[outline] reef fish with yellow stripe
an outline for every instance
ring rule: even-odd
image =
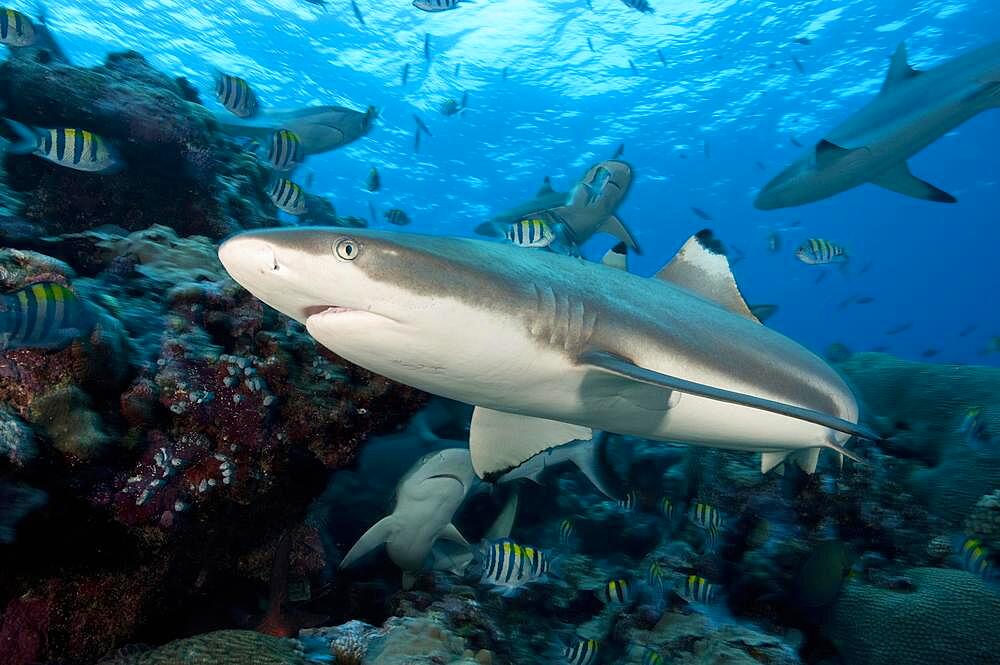
[[[513,595],[526,585],[543,580],[550,571],[550,559],[543,551],[529,546],[524,546],[506,538],[487,543],[484,549],[483,570],[480,582],[492,586],[504,595]]]
[[[849,259],[845,249],[841,246],[824,239],[818,238],[809,238],[796,250],[796,257],[804,263],[811,265],[822,265],[837,262],[845,262]]]
[[[709,546],[713,548],[717,545],[720,533],[723,527],[723,520],[721,515],[716,508],[708,504],[700,502],[696,502],[689,510],[688,516],[691,522],[705,531]]]
[[[240,77],[222,73],[218,73],[215,78],[215,93],[218,100],[230,112],[240,118],[250,118],[256,115],[259,109],[259,105],[256,95],[248,83]]]
[[[307,210],[304,190],[298,185],[290,180],[282,178],[274,181],[269,190],[268,194],[274,204],[281,210],[293,215],[303,215]]]
[[[692,574],[687,576],[680,584],[676,592],[680,596],[686,601],[693,604],[711,605],[716,603],[719,597],[718,585],[707,581],[704,577]]]
[[[562,656],[567,665],[591,665],[596,661],[600,646],[599,641],[591,639],[584,639],[562,649]]]
[[[0,349],[23,348],[57,349],[90,332],[96,321],[92,311],[70,288],[55,282],[37,282],[0,297]]]
[[[9,8],[0,8],[0,42],[11,47],[22,47],[34,45],[36,37],[34,26],[28,17],[22,13]]]
[[[273,133],[268,149],[267,160],[275,170],[283,172],[291,171],[303,161],[303,153],[299,137],[292,131],[285,129],[280,129]]]
[[[989,582],[996,581],[997,575],[992,562],[992,553],[978,538],[967,537],[957,542],[957,552],[962,569],[974,574]]]
[[[627,579],[611,579],[604,584],[597,592],[598,597],[606,604],[629,604],[632,599],[632,585]]]
[[[100,174],[108,174],[118,172],[123,164],[116,152],[105,139],[88,130],[73,128],[32,129],[16,121],[6,120],[7,124],[19,136],[19,141],[7,149],[14,154],[34,154],[58,165],[85,172]]]
[[[508,227],[505,236],[508,241],[520,247],[531,248],[544,248],[552,244],[556,238],[555,233],[545,220],[537,218],[519,220]]]

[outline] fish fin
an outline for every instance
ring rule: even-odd
[[[709,229],[704,229],[690,238],[668,264],[655,274],[655,278],[676,284],[700,297],[718,305],[731,312],[758,323],[740,292],[730,268],[723,246]]]
[[[418,578],[418,574],[413,572],[403,570],[402,573],[402,588],[405,590],[409,590],[413,588]]]
[[[437,538],[439,538],[447,540],[461,544],[461,545],[470,546],[466,540],[458,530],[451,522],[440,531]]]
[[[603,460],[602,455],[607,442],[607,435],[603,432],[594,432],[593,440],[589,442],[582,442],[574,444],[575,448],[569,458],[601,493],[614,500],[621,499],[621,493],[615,489],[615,480]]]
[[[777,467],[780,467],[786,460],[792,451],[782,451],[780,452],[763,452],[761,458],[761,473],[766,474]],[[779,473],[783,475],[783,468],[779,469]]]
[[[622,241],[630,248],[637,253],[642,253],[636,241],[620,219],[616,215],[611,215],[596,229],[600,232],[608,233]]]
[[[842,159],[860,150],[867,150],[867,148],[847,148],[836,144],[823,138],[815,145],[816,163],[817,168],[822,170],[831,166]]]
[[[909,65],[907,48],[905,42],[901,42],[893,54],[890,58],[890,65],[881,89],[879,94],[883,94],[904,82],[918,76],[921,72],[914,69]]]
[[[843,462],[842,458],[846,457],[859,464],[866,465],[865,461],[857,455],[851,452],[835,441],[830,437],[823,445],[823,447],[833,450],[841,456],[840,465],[842,469]],[[860,438],[865,438],[874,441],[881,439],[874,432],[870,432],[872,436],[863,436]]]
[[[481,478],[493,478],[518,466],[537,454],[554,447],[576,440],[585,440],[593,437],[590,428],[545,419],[501,412],[478,406],[474,409],[470,431],[470,451],[475,472]]]
[[[601,263],[606,266],[628,272],[627,247],[624,241],[618,243],[604,254]]]
[[[516,518],[519,502],[519,489],[515,488],[510,497],[502,510],[494,522],[487,531],[483,540],[490,541],[509,538]]]
[[[7,152],[14,154],[28,154],[34,152],[38,147],[38,137],[36,133],[24,124],[10,119],[4,119],[4,121],[18,139],[6,148]]]
[[[579,364],[588,365],[608,373],[643,383],[715,400],[770,412],[823,426],[833,430],[872,440],[879,440],[879,436],[864,426],[827,414],[801,407],[707,385],[668,375],[637,366],[629,361],[608,352],[597,350],[583,353],[578,359]],[[821,445],[855,457],[831,440]]]
[[[953,196],[929,183],[918,178],[912,174],[906,162],[900,162],[898,165],[885,172],[877,178],[870,181],[874,184],[894,192],[919,199],[943,203],[954,203],[958,200]]]
[[[394,534],[397,528],[397,520],[393,514],[385,517],[367,530],[343,558],[339,566],[342,569],[351,566],[358,560],[384,543]]]
[[[536,194],[536,198],[548,195],[554,193],[549,176],[545,176],[543,183],[539,189]]]

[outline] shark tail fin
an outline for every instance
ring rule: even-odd
[[[390,515],[382,519],[366,531],[344,557],[339,565],[341,569],[349,567],[387,541],[397,529],[396,516]]]

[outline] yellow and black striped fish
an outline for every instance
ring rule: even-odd
[[[57,282],[39,282],[22,288],[0,297],[0,348],[34,348],[53,349],[61,347],[91,331],[95,323],[93,312],[76,295],[72,290]]]
[[[626,604],[630,602],[632,598],[632,590],[630,582],[624,579],[612,579],[605,583],[598,592],[599,599],[608,604]]]
[[[280,129],[272,134],[271,140],[269,145],[267,158],[272,167],[278,171],[285,172],[294,169],[303,159],[301,143],[299,137],[292,131],[285,129]]]
[[[572,520],[568,519],[564,519],[560,524],[559,533],[559,540],[560,544],[565,545],[570,541],[574,531],[574,524]]]
[[[60,128],[33,130],[20,123],[8,120],[7,124],[19,137],[19,141],[7,149],[16,154],[34,154],[61,166],[81,171],[100,174],[109,174],[120,170],[122,162],[106,140],[90,131],[76,128]]]
[[[487,544],[485,548],[481,583],[513,591],[530,583],[539,581],[549,572],[550,564],[548,557],[543,551],[529,546],[523,546],[509,539],[501,539]]]
[[[36,34],[32,23],[28,17],[22,13],[8,8],[0,8],[0,42],[11,47],[23,47],[33,45],[36,40]]]
[[[282,178],[275,181],[272,185],[268,193],[273,203],[280,209],[292,215],[299,215],[304,214],[307,210],[304,190],[298,185],[287,179]]]
[[[796,250],[796,257],[804,263],[814,265],[827,264],[837,262],[844,262],[848,260],[848,256],[843,247],[824,239],[816,238],[809,238]]]
[[[654,559],[649,565],[647,571],[647,582],[650,587],[662,591],[665,577],[663,570],[658,561]]]
[[[723,527],[723,520],[721,515],[716,508],[706,503],[697,502],[689,509],[688,516],[690,521],[700,528],[704,530],[708,543],[709,548],[714,549],[717,547],[721,531]]]
[[[641,665],[663,665],[664,661],[663,657],[655,650],[648,646],[644,646],[641,661]]]
[[[976,575],[986,580],[992,580],[995,576],[992,566],[990,552],[979,539],[973,538],[966,538],[960,543],[959,550],[959,556],[961,563],[963,569]]]
[[[404,226],[410,224],[410,219],[406,213],[402,210],[393,208],[394,209],[387,210],[384,214],[385,219],[390,223],[399,226]]]
[[[696,575],[689,575],[684,580],[678,592],[679,595],[689,603],[698,603],[706,605],[714,604],[718,597],[718,590],[717,585],[709,582],[704,578]]]
[[[638,494],[634,491],[630,491],[625,497],[616,501],[616,504],[619,509],[627,512],[631,512],[637,509],[639,501]]]
[[[673,520],[676,513],[675,505],[669,497],[664,497],[660,503],[660,512],[669,520]]]
[[[218,100],[224,107],[239,118],[252,118],[260,108],[255,94],[250,86],[244,79],[226,74],[220,73],[216,75],[215,93]]]
[[[556,237],[553,230],[545,220],[537,218],[523,219],[510,225],[505,234],[506,239],[515,245],[528,248],[540,248],[547,247],[552,244]]]
[[[592,665],[596,660],[599,651],[600,645],[599,641],[591,639],[581,640],[570,646],[564,648],[562,652],[563,657],[567,665]]]

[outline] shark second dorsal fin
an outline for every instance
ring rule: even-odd
[[[554,193],[549,176],[545,176],[543,182],[536,195],[536,197],[540,197]]]
[[[882,86],[880,93],[886,93],[900,84],[917,76],[921,73],[914,69],[909,65],[907,48],[905,42],[901,42],[890,59],[890,64],[888,72]]]
[[[711,230],[703,229],[689,239],[669,263],[656,274],[655,278],[670,282],[682,287],[700,297],[716,304],[731,312],[758,323],[757,318],[753,315],[739,291],[721,242],[717,240]]]

